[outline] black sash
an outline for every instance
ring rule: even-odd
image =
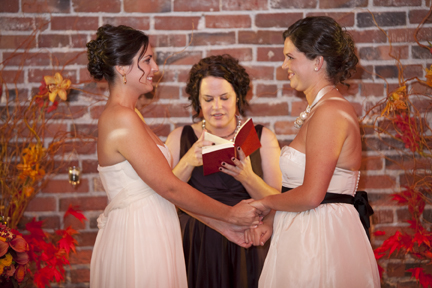
[[[370,239],[369,229],[370,227],[370,217],[374,212],[372,208],[368,202],[367,192],[363,191],[357,191],[355,196],[333,193],[327,192],[324,199],[320,204],[337,203],[341,203],[352,204],[358,212],[360,217],[361,222],[364,228],[369,239]],[[290,190],[293,188],[282,187],[282,193]]]

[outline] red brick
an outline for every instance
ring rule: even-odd
[[[421,0],[374,0],[372,4],[376,7],[383,6],[389,7],[410,6],[421,6],[422,2]]]
[[[352,37],[355,43],[383,43],[387,42],[387,38],[385,34],[382,31],[378,30],[359,30],[361,31],[354,30],[350,30],[349,33]]]
[[[422,174],[419,172],[414,173],[416,174],[411,174],[407,172],[407,173],[400,175],[399,178],[400,185],[401,187],[406,186],[412,186],[415,182],[416,187],[419,188],[425,185],[430,185],[431,182],[432,184],[432,175],[430,174]]]
[[[162,12],[160,13],[170,12],[171,10],[171,0],[158,0],[144,1],[128,0],[124,0],[124,11],[127,12],[132,12],[153,13],[157,13]]]
[[[284,40],[283,39],[283,34],[282,36],[283,31],[239,31],[238,34],[238,43],[241,44],[256,44],[260,45],[273,44],[283,44]]]
[[[422,65],[420,64],[416,65],[406,65],[404,66],[403,75],[404,79],[412,79],[416,77],[421,78],[422,78],[424,69]]]
[[[394,218],[393,211],[391,210],[377,210],[375,209],[374,213],[372,216],[372,223],[376,225],[377,224],[386,224],[393,223]]]
[[[432,89],[431,87],[424,84],[416,83],[415,83],[411,85],[412,93],[411,92],[412,96],[414,94],[421,95],[419,94],[425,95],[430,94],[432,93]],[[428,107],[426,106],[427,107],[422,107],[424,108]]]
[[[39,219],[39,221],[43,221],[43,226],[41,226],[45,229],[54,229],[56,230],[61,228],[60,221],[60,217],[58,216],[40,216]],[[28,211],[27,209],[26,211]]]
[[[220,32],[218,33],[194,33],[193,36],[192,46],[218,45],[228,45],[235,44],[236,42],[235,32]]]
[[[372,75],[373,67],[371,66],[357,66],[356,68],[356,72],[352,75],[350,79],[362,79],[360,80],[368,79],[372,79]]]
[[[51,180],[47,183],[46,187],[43,188],[43,193],[88,193],[89,189],[88,184],[88,179],[81,179],[81,180],[80,184],[74,187],[67,181],[69,180]]]
[[[159,137],[167,137],[171,131],[171,126],[166,124],[152,124],[154,125],[149,125],[150,129]]]
[[[56,199],[53,197],[34,197],[29,203],[27,207],[26,211],[31,212],[50,211],[55,211],[56,209]]]
[[[290,84],[284,84],[282,88],[282,96],[295,97],[301,98],[300,99],[305,97],[304,93],[302,92],[300,92],[292,88],[291,88]],[[286,71],[285,73],[285,79],[286,77]]]
[[[149,30],[150,28],[150,18],[148,17],[103,17],[103,20],[102,18],[104,24],[110,24],[114,26],[123,25],[129,26],[139,30]]]
[[[98,168],[98,162],[97,160],[93,160],[87,159],[89,160],[82,160],[82,172],[83,174],[94,173],[98,173],[97,166]]]
[[[258,10],[268,10],[268,7],[267,0],[243,1],[245,0],[221,0],[222,10],[231,10],[229,11],[238,10],[253,10],[251,11]]]
[[[346,80],[347,84],[349,84],[349,86],[339,83],[336,87],[338,90],[344,97],[356,95],[359,91],[359,87],[357,83],[349,82],[348,81],[350,80]],[[351,104],[353,104],[352,102]]]
[[[258,27],[270,28],[277,27],[281,27],[286,29],[298,20],[303,18],[303,13],[273,13],[269,14],[257,14],[255,17],[255,25]]]
[[[375,207],[392,207],[396,205],[396,202],[393,200],[391,199],[393,198],[392,194],[382,193],[376,193],[368,192],[368,199],[372,206]]]
[[[24,72],[21,70],[3,70],[1,73],[2,81],[5,83],[23,83],[24,81]]]
[[[75,152],[81,155],[88,155],[95,154],[96,150],[96,143],[95,138],[92,142],[92,139],[83,139],[87,141],[77,141],[72,145],[65,144],[63,147],[65,153],[70,152]]]
[[[0,35],[0,49],[26,49],[35,48],[35,39],[33,35],[32,36],[16,35]]]
[[[320,9],[339,8],[352,8],[363,7],[367,7],[369,1],[365,0],[355,0],[351,1],[341,0],[320,0],[319,3],[319,7]]]
[[[31,18],[5,17],[1,17],[0,20],[0,28],[1,26],[3,31],[32,31],[33,29],[33,19]],[[4,3],[1,4],[4,5]]]
[[[365,170],[382,170],[383,168],[383,157],[381,156],[367,156],[369,157],[364,157],[362,158],[360,170],[364,171]]]
[[[284,59],[283,51],[283,47],[258,47],[257,50],[257,61],[276,62],[280,62],[280,64],[283,63]]]
[[[189,77],[189,75],[190,69],[184,70],[180,70],[179,68],[178,73],[178,82],[184,82],[188,81]]]
[[[200,20],[200,17],[184,17],[178,16],[162,17],[156,16],[154,20],[155,22],[153,27],[157,30],[192,30],[197,29],[199,20]]]
[[[236,48],[228,49],[224,48],[226,49],[214,49],[207,52],[207,56],[216,55],[228,54],[232,56],[240,61],[252,61],[253,59],[253,54],[252,49],[248,48]]]
[[[99,26],[98,23],[98,18],[96,17],[90,17],[86,16],[82,17],[74,16],[66,16],[62,17],[52,16],[51,21],[51,29],[54,30],[91,30],[96,31]]]
[[[392,43],[407,42],[415,42],[415,30],[414,28],[410,29],[404,28],[405,29],[399,28],[401,29],[390,29],[387,31],[389,39]],[[425,41],[430,40],[430,35],[432,35],[432,28],[426,27],[428,28],[422,27],[418,32],[416,35],[417,36],[417,40],[421,41]]]
[[[261,97],[259,98],[265,97],[269,97],[273,98],[277,97],[278,90],[277,85],[271,85],[261,84],[257,84],[256,87],[256,97]]]
[[[408,209],[401,208],[396,210],[397,219],[399,223],[403,223],[409,220],[412,220],[412,216]]]
[[[70,271],[71,283],[88,283],[90,280],[90,271],[91,270],[83,268],[85,269],[71,269]]]
[[[86,222],[84,219],[83,222],[82,222],[75,217],[71,215],[69,215],[64,218],[63,229],[70,227],[73,229],[78,230],[82,230],[86,228]]]
[[[359,95],[364,96],[376,96],[380,97],[384,95],[385,91],[384,90],[384,84],[376,83],[363,83],[365,82],[361,83],[360,82],[361,94]]]
[[[206,28],[215,28],[219,29],[224,28],[251,28],[251,17],[248,15],[207,15],[205,16]]]
[[[392,46],[390,51],[390,46],[380,46],[376,47],[364,47],[360,48],[359,53],[359,58],[366,60],[385,60],[404,59],[408,59],[409,50],[409,46]]]
[[[190,115],[189,111],[186,106],[187,105],[176,105],[156,104],[152,104],[140,110],[144,117],[145,118],[159,118],[180,117],[189,117]]]
[[[26,66],[24,67],[33,66],[45,66],[50,65],[50,58],[48,54],[48,53],[8,53],[4,52],[6,53],[3,53],[3,58],[8,66]],[[41,77],[42,81],[43,77]]]
[[[192,65],[198,62],[202,57],[202,52],[198,51],[183,51],[183,52],[176,54],[174,54],[170,52],[158,52],[157,55],[157,60],[159,66],[160,64],[163,68],[163,63],[166,63],[166,65]]]
[[[160,67],[159,65],[159,72],[153,76],[153,82],[156,83],[163,82],[161,83],[168,82],[174,82],[176,78],[176,72],[178,71],[170,70],[169,67],[161,65]],[[179,81],[177,82],[181,82],[183,81]]]
[[[286,69],[282,69],[282,67],[278,66],[276,68],[276,80],[287,81],[288,81],[287,69],[286,71]]]
[[[75,238],[78,242],[79,247],[92,246],[94,245],[96,239],[97,233],[98,232],[80,232],[79,234],[75,235]],[[97,228],[97,226],[95,227],[90,227],[93,228]],[[102,214],[102,211],[101,212]]]
[[[414,24],[418,24],[428,15],[429,11],[430,10],[410,10],[408,16],[409,14],[409,22]],[[428,17],[426,21],[423,23],[432,23],[432,18],[430,17]]]
[[[405,276],[405,270],[406,268],[404,263],[388,263],[386,271],[388,277],[401,277]]]
[[[21,2],[22,8],[22,12],[27,13],[70,13],[70,0],[61,0],[63,1],[55,0],[22,0]]]
[[[179,99],[180,97],[179,88],[178,86],[166,85],[159,85],[155,92],[156,99],[154,100],[161,99]]]
[[[212,12],[219,11],[219,1],[217,0],[213,0],[201,1],[197,0],[193,1],[189,0],[178,0],[174,1],[174,11],[184,11],[188,12],[199,11],[208,11]]]
[[[99,106],[94,106],[90,108],[90,114],[92,119],[98,119],[103,111],[105,107],[104,105],[97,105]]]
[[[184,35],[179,35],[175,34],[173,35],[149,35],[149,40],[153,48],[164,47],[180,47],[185,46],[189,43],[186,42],[188,36]]]
[[[87,65],[88,62],[87,55],[86,51],[82,51],[80,52],[63,52],[65,53],[60,52],[56,52],[52,53],[53,61],[56,67],[57,66],[63,67],[64,66],[77,64],[80,65]]]
[[[57,48],[69,46],[70,42],[69,39],[69,35],[57,34],[42,34],[44,35],[39,35],[38,42],[38,47],[41,48]]]
[[[327,16],[332,18],[338,22],[342,27],[350,27],[354,26],[355,22],[355,15],[354,13],[336,12],[311,12],[306,14],[306,16]]]
[[[276,9],[291,9],[310,8],[315,8],[317,4],[317,0],[300,0],[302,1],[296,0],[280,0],[276,1],[270,1],[271,8]]]
[[[78,264],[90,264],[91,257],[92,253],[92,250],[88,250],[80,249],[75,253],[71,253],[70,256],[70,263],[71,265]]]
[[[271,103],[267,104],[261,103],[252,103],[254,104],[250,104],[250,109],[246,112],[247,116],[253,117],[254,116],[284,116],[289,115],[288,108],[288,104],[286,103]]]
[[[94,0],[90,1],[84,0],[72,0],[72,5],[74,9],[74,12],[80,13],[81,12],[112,12],[110,13],[120,12],[120,0],[110,0],[109,5],[106,1],[102,0]]]
[[[275,133],[278,135],[295,135],[297,134],[299,130],[296,128],[295,129],[293,122],[295,121],[279,121],[274,124]]]
[[[50,19],[46,19],[45,17],[35,17],[35,29],[40,31],[44,31],[48,29],[50,22],[51,22]]]
[[[73,34],[75,35],[70,35],[71,39],[71,48],[85,48],[88,41],[87,36],[86,34]]]
[[[305,98],[304,98],[300,101],[296,101],[291,103],[291,116],[299,116],[301,112],[305,111],[305,108],[306,110],[308,104]]]
[[[385,189],[394,188],[395,186],[396,180],[392,177],[388,175],[362,175],[359,182],[359,188],[360,190],[365,189]]]
[[[28,82],[32,83],[36,83],[40,84],[40,83],[43,79],[43,77],[48,75],[53,77],[55,73],[60,71],[56,70],[51,70],[33,69],[29,69],[28,72]],[[63,70],[61,74],[62,74],[63,78],[71,80],[72,83],[76,83],[76,71],[72,70]]]
[[[0,12],[12,12],[10,13],[18,12],[19,10],[19,1],[13,0],[3,0],[2,3],[2,5],[0,5]]]
[[[248,73],[251,80],[273,80],[274,78],[274,67],[262,66],[244,66],[244,69],[245,67],[247,73]]]
[[[357,26],[361,28],[370,27],[375,27],[378,25],[379,27],[398,26],[406,26],[406,12],[377,12],[373,13],[369,12],[365,12],[363,13],[357,13]]]
[[[107,197],[105,196],[94,196],[90,197],[76,196],[77,197],[61,198],[59,201],[60,206],[59,210],[61,211],[65,211],[68,209],[69,205],[78,206],[81,211],[95,211],[104,210],[107,204]]]

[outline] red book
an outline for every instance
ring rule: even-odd
[[[252,119],[248,119],[239,129],[234,137],[234,142],[222,138],[204,131],[204,139],[215,143],[215,145],[203,147],[202,151],[204,175],[207,175],[218,172],[222,162],[225,162],[229,164],[234,165],[233,161],[230,160],[233,157],[237,158],[237,147],[241,147],[246,156],[248,156],[261,147],[261,145],[253,123]]]

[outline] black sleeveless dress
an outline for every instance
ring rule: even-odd
[[[253,288],[258,287],[258,282],[269,245],[270,240],[263,246],[253,246],[247,249],[241,247],[231,242],[219,233],[180,210],[179,215],[182,232],[188,282],[189,288]],[[210,197],[227,205],[233,206],[242,200],[251,198],[242,184],[231,176],[221,172],[203,176],[203,167],[199,166],[194,169],[188,184]],[[180,159],[198,139],[191,126],[185,126],[181,136]],[[253,170],[261,179],[263,175],[259,150],[250,155]],[[260,139],[263,125],[256,125],[257,133]]]

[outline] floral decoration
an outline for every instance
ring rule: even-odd
[[[4,224],[0,224],[0,286],[6,286],[10,281],[15,286],[19,285],[24,279],[28,269],[29,257],[28,253],[29,249],[29,246],[21,234],[17,231],[9,228]]]

